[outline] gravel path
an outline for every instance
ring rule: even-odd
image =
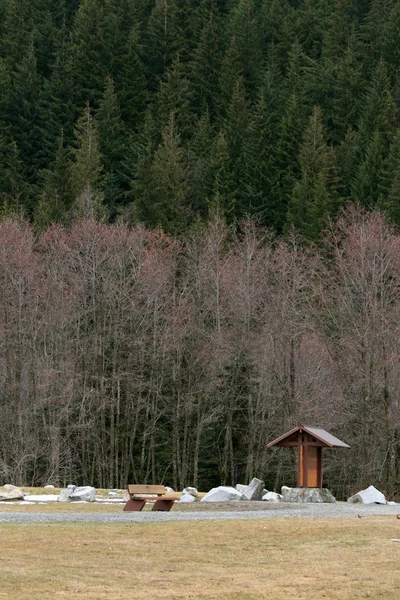
[[[341,503],[329,504],[315,504],[295,505],[286,503],[269,510],[254,510],[246,512],[236,511],[190,511],[152,512],[90,513],[58,513],[0,512],[0,523],[57,523],[64,522],[113,523],[140,523],[203,520],[258,519],[263,519],[285,517],[300,518],[347,517],[379,515],[400,515],[400,504],[394,506],[386,505],[366,505]]]

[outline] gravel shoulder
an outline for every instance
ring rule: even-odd
[[[150,511],[138,512],[109,512],[96,513],[92,512],[78,513],[72,513],[64,512],[60,513],[32,512],[1,512],[0,506],[0,523],[63,523],[68,522],[103,523],[154,523],[158,522],[220,520],[284,518],[309,518],[364,517],[375,515],[400,515],[400,505],[372,505],[350,504],[338,502],[334,504],[295,504],[281,503],[277,505],[268,505],[252,502],[251,511],[244,508],[232,507],[232,503],[226,503],[222,506],[214,507],[207,510],[185,509],[174,509],[170,512],[154,512]]]

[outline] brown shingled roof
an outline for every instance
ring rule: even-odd
[[[300,425],[274,440],[267,445],[268,448],[275,445],[296,433],[297,432],[304,431],[308,433],[324,444],[329,447],[336,447],[351,448],[347,444],[321,428],[312,426],[306,426]]]

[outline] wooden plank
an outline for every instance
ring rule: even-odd
[[[318,448],[313,446],[307,446],[308,461],[307,462],[307,474],[308,476],[307,487],[319,487],[319,471]]]
[[[300,445],[299,447],[298,460],[299,461],[298,466],[298,487],[304,487],[304,446]]]
[[[161,495],[167,493],[165,486],[161,485],[149,485],[131,484],[127,486],[129,494],[133,495],[136,494],[150,494]]]

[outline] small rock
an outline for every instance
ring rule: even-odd
[[[175,493],[175,490],[172,488],[168,486],[164,486],[167,492],[171,493]]]
[[[201,500],[201,502],[217,502],[238,501],[243,499],[243,494],[239,491],[232,487],[226,486],[221,486],[211,489]]]
[[[198,496],[198,490],[194,487],[187,487],[185,488],[184,488],[182,493],[186,495],[187,493],[195,498]]]
[[[246,490],[248,486],[246,485],[241,484],[237,484],[236,486],[236,490],[242,493],[244,493]]]
[[[387,505],[393,506],[397,504],[397,503],[393,501],[389,501],[388,500]]]
[[[44,485],[44,489],[54,489],[55,486],[50,484],[45,486]]]
[[[118,489],[114,489],[107,492],[107,496],[111,498],[114,497],[118,497],[118,496],[122,497],[122,491]]]
[[[21,489],[11,484],[7,484],[1,487],[0,488],[0,501],[5,500],[23,500],[24,496],[24,494]]]
[[[273,503],[278,503],[281,501],[282,497],[282,495],[278,493],[272,492],[268,492],[262,496],[262,500],[265,501]]]

